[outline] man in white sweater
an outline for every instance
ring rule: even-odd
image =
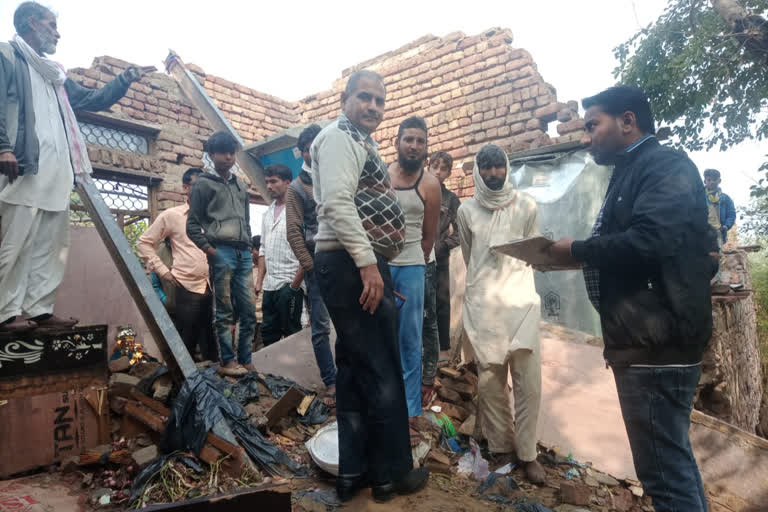
[[[398,342],[397,314],[388,262],[404,248],[405,218],[371,134],[381,122],[384,113],[385,90],[382,78],[371,71],[358,71],[351,75],[341,98],[343,111],[339,118],[320,132],[311,147],[314,198],[317,202],[318,222],[314,266],[322,296],[336,330],[337,394],[337,416],[339,428],[339,474],[336,491],[342,501],[350,500],[362,487],[372,484],[372,497],[381,503],[397,495],[419,491],[427,483],[428,473],[425,468],[413,469],[409,438],[408,417]]]

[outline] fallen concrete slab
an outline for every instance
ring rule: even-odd
[[[595,467],[618,478],[636,478],[630,449],[619,407],[612,371],[605,367],[601,348],[591,345],[592,337],[571,331],[545,328],[541,332],[542,370],[542,403],[539,421],[539,438],[546,446],[557,446],[560,452],[583,462],[592,462]],[[691,429],[691,440],[705,483],[709,488],[735,496],[754,506],[764,506],[768,499],[768,442],[700,413],[695,413]],[[254,363],[259,371],[282,375],[308,388],[323,389],[312,349],[310,332],[306,329],[254,354]]]

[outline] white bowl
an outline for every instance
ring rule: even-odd
[[[339,470],[339,449],[338,426],[337,422],[333,422],[323,427],[312,437],[305,444],[312,459],[321,469],[335,476],[338,476]]]

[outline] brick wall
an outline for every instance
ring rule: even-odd
[[[297,124],[333,118],[340,113],[340,93],[350,74],[358,69],[371,69],[383,75],[387,89],[387,114],[375,135],[386,162],[395,159],[394,139],[399,123],[410,115],[421,115],[426,119],[429,130],[429,152],[443,150],[453,154],[456,170],[447,185],[463,198],[472,195],[474,188],[471,171],[461,171],[483,145],[493,142],[510,152],[578,139],[583,132],[583,120],[579,119],[575,102],[559,103],[554,88],[545,82],[528,51],[512,47],[512,35],[508,29],[493,28],[473,37],[457,32],[444,37],[426,36],[397,49],[344,70],[330,89],[291,103],[207,73],[195,65],[187,65],[246,142],[256,141]],[[202,144],[212,130],[199,112],[189,103],[172,78],[162,73],[154,73],[131,86],[127,95],[106,115],[152,125],[159,130],[148,157],[95,146],[88,147],[94,166],[103,165],[154,174],[164,178],[156,193],[160,210],[181,201],[181,175],[187,167],[201,165]],[[69,76],[88,87],[102,86],[131,64],[111,57],[98,57],[88,69],[72,69]],[[549,123],[557,123],[558,137],[551,138],[547,134]]]

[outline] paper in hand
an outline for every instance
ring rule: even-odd
[[[558,264],[552,259],[547,250],[555,241],[543,236],[527,238],[512,241],[504,244],[493,246],[491,249],[501,253],[521,260],[541,271],[556,270],[567,270],[580,269],[582,264],[566,265]]]

